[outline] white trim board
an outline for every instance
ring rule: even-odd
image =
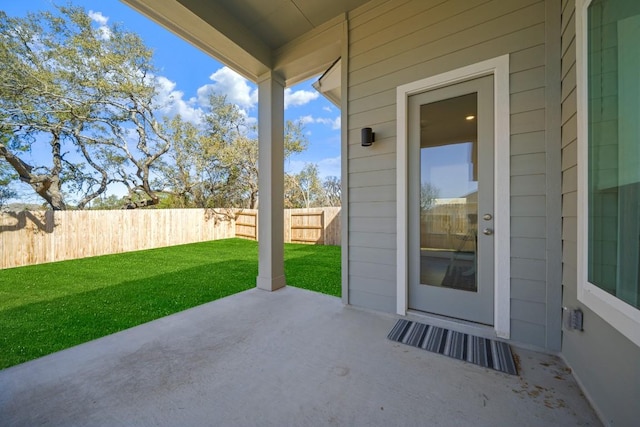
[[[587,56],[587,9],[592,0],[576,0],[576,67],[577,89],[577,150],[578,200],[577,213],[578,229],[577,248],[578,252],[577,267],[577,299],[635,344],[640,346],[640,310],[601,289],[588,281],[588,235],[589,227],[587,215],[588,209],[587,187],[588,183],[588,92],[587,79],[588,71]]]
[[[397,185],[397,299],[396,310],[399,315],[406,315],[408,308],[408,181],[408,121],[407,109],[409,96],[442,87],[487,75],[494,75],[495,141],[495,205],[494,209],[495,239],[495,278],[494,327],[497,337],[510,339],[510,119],[509,76],[509,54],[484,61],[397,87],[397,152],[396,163]]]

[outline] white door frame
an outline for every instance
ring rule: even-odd
[[[509,76],[509,54],[484,61],[397,87],[397,155],[396,159],[397,189],[397,314],[406,316],[408,307],[408,183],[408,100],[411,95],[488,75],[494,75],[495,165],[495,182],[494,186],[495,198],[494,218],[495,240],[495,274],[494,327],[496,336],[509,339],[510,335],[510,121]]]

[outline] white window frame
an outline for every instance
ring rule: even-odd
[[[577,245],[578,249],[577,294],[577,299],[629,339],[636,345],[640,346],[640,310],[601,289],[588,281],[588,200],[587,196],[588,186],[588,171],[589,167],[588,150],[588,41],[587,33],[588,25],[588,8],[593,0],[576,0],[576,50],[577,104],[577,128],[578,145],[577,149],[578,199],[578,232]]]

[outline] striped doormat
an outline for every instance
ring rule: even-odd
[[[453,331],[442,328],[411,321],[399,319],[394,327],[388,335],[388,339],[398,342],[472,363],[488,368],[514,375],[517,375],[517,370],[509,344],[493,340]]]

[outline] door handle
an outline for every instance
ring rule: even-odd
[[[492,235],[494,231],[493,230],[489,228],[485,228],[484,230],[483,228],[483,234],[488,235]]]

